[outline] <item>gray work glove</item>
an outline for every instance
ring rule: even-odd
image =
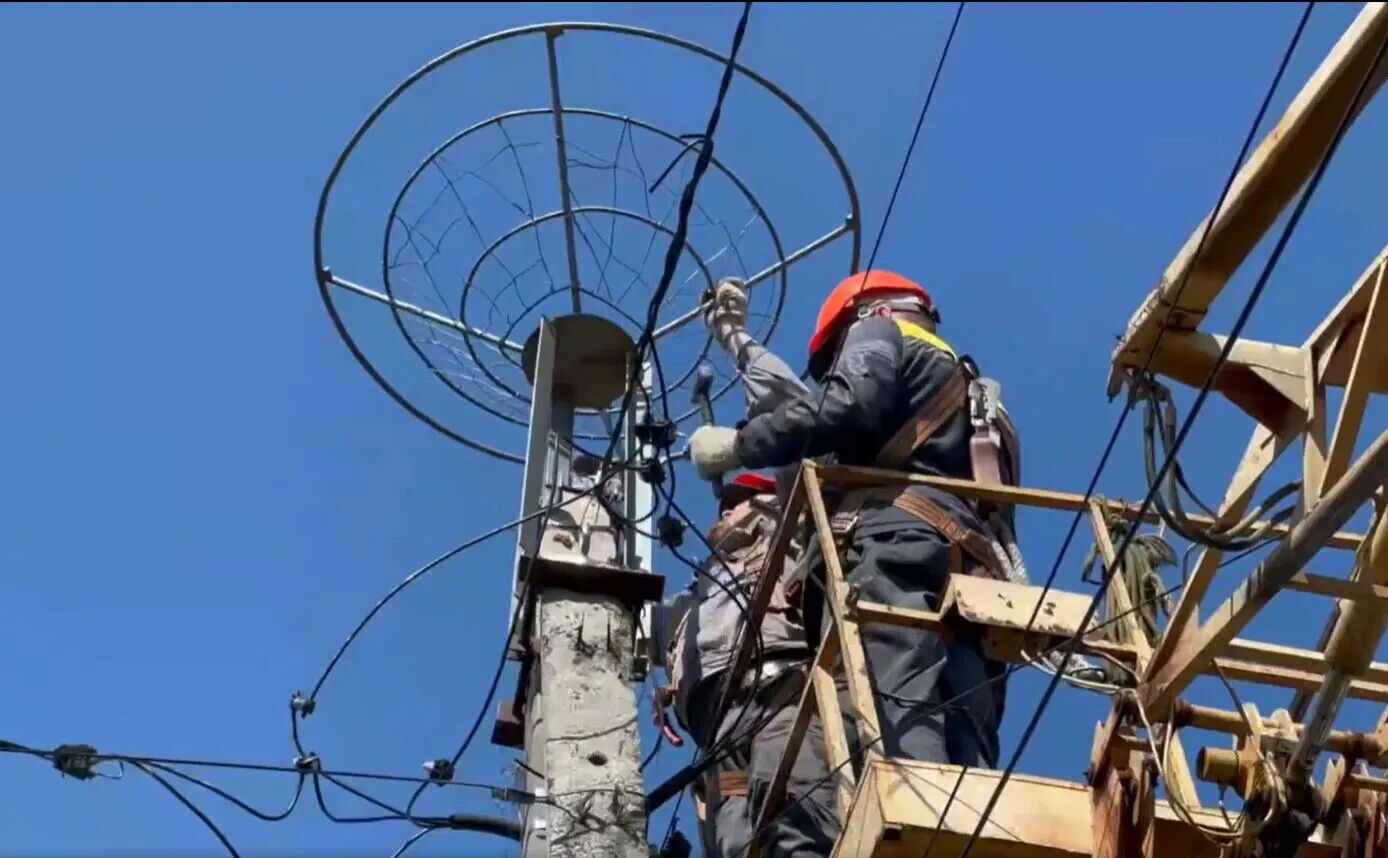
[[[712,302],[704,313],[704,321],[715,339],[721,343],[725,342],[734,334],[745,331],[748,302],[746,288],[743,280],[736,278],[725,278],[716,288]]]
[[[741,468],[740,456],[737,451],[737,430],[727,427],[705,425],[697,429],[689,438],[689,448],[691,459],[700,477],[711,481],[729,471]]]

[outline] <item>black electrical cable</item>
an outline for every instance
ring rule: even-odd
[[[672,810],[670,820],[660,846],[660,853],[664,853],[674,833],[678,820],[678,815],[683,803],[685,793],[681,790],[675,806]]]
[[[205,826],[217,837],[232,858],[240,858],[239,854],[230,841],[214,822],[198,807],[175,787],[156,772],[146,766],[136,762],[133,766],[153,779],[202,821]]]
[[[660,307],[671,285],[686,244],[690,217],[697,188],[711,161],[715,135],[736,66],[736,61],[744,39],[753,2],[745,2],[734,33],[730,50],[715,97],[689,178],[684,187],[678,204],[677,219],[667,251],[661,276],[654,290],[649,304],[646,323],[636,344],[634,361],[620,411],[624,415],[629,408],[647,349],[652,345]],[[603,461],[611,460],[616,447],[615,436]]]
[[[315,798],[320,811],[327,819],[338,824],[362,824],[393,821],[400,821],[409,819],[403,811],[396,809],[373,797],[361,792],[348,788],[347,792],[355,794],[363,800],[387,811],[391,815],[385,816],[355,817],[343,817],[336,814],[329,808],[322,790],[321,782],[322,778],[315,775],[312,779],[312,787]],[[331,783],[342,788],[343,784],[329,779]]]
[[[306,774],[300,772],[292,799],[288,807],[279,813],[268,813],[259,810],[220,787],[189,775],[167,765],[145,761],[146,765],[200,787],[220,797],[258,819],[269,822],[281,821],[289,817],[298,806],[303,790]]]
[[[866,286],[868,273],[872,268],[882,243],[922,130],[940,80],[942,72],[959,25],[966,2],[962,0],[958,5],[950,28],[938,59],[892,190],[867,263],[864,267],[862,281],[859,285],[859,293]],[[730,705],[729,692],[734,681],[731,670],[720,686],[718,713],[719,718],[724,709]],[[814,412],[816,419],[826,403],[829,384],[824,383]],[[838,364],[842,351],[840,341],[825,377],[832,375]],[[742,635],[750,628],[749,617],[743,622],[743,628],[738,635],[735,653],[740,649]],[[804,460],[809,449],[810,440],[808,437],[796,461]]]
[[[492,834],[519,842],[523,839],[523,832],[520,824],[512,820],[496,817],[462,813],[450,815],[444,824],[425,828],[411,835],[391,857],[400,858],[418,841],[430,834],[442,830],[469,831]]]
[[[297,767],[212,760],[164,757],[96,752],[89,755],[93,760],[131,763],[160,764],[166,766],[200,767],[273,773],[306,774],[305,770]],[[364,772],[328,770],[317,769],[318,774],[339,778],[369,780],[415,784],[434,781],[428,778],[393,775]],[[15,753],[35,756],[52,760],[55,751],[36,749],[0,740],[0,753]],[[497,785],[462,781],[448,781],[445,786],[481,789],[493,791],[505,788]]]
[[[384,606],[423,575],[462,553],[497,536],[515,529],[533,519],[550,515],[555,509],[575,502],[593,490],[588,489],[557,505],[550,505],[493,528],[454,547],[414,571],[399,583],[369,611],[339,648],[314,685],[308,697],[311,702],[316,699],[324,684],[348,649],[365,627]],[[299,753],[304,753],[303,748],[296,743]]]
[[[1319,160],[1315,170],[1287,221],[1205,381],[1199,390],[1155,485],[1148,492],[1138,514],[1139,519],[1144,515],[1177,453],[1183,444],[1221,369],[1239,338],[1288,243],[1335,154],[1370,81],[1373,77],[1388,45],[1385,41],[1344,113],[1326,151]],[[1049,682],[1017,748],[994,789],[960,858],[968,858],[1001,793],[1035,731],[1058,683],[1058,677],[1068,663],[1075,647],[1073,643],[1066,648],[1057,676]],[[1113,575],[1104,579],[1079,626],[1083,629],[1092,618]],[[1118,551],[1120,559],[1137,528],[1133,528]],[[1309,6],[1298,28],[1298,37],[1310,12]]]
[[[425,828],[414,833],[393,853],[392,858],[401,858],[418,840],[439,830],[437,827]]]
[[[1049,648],[1018,663],[1009,665],[1001,674],[978,683],[937,704],[932,705],[924,710],[919,717],[926,718],[946,710],[978,691],[1003,682],[1013,674],[1033,665],[1039,664],[1072,641],[1080,639],[1078,634],[1064,639]],[[751,839],[756,840],[772,824],[791,809],[809,798],[819,786],[829,782],[844,768],[859,761],[873,746],[883,739],[879,737],[864,743],[845,760],[830,769],[828,773],[809,786],[803,794],[787,801],[784,807],[765,825],[754,832]],[[1089,628],[1085,636],[1093,635],[1110,627],[1127,617],[1147,608],[1180,589],[1180,585],[1175,585],[1151,596],[1140,603]]]
[[[1289,482],[1272,492],[1237,522],[1222,526],[1217,523],[1219,514],[1203,503],[1188,483],[1177,458],[1170,469],[1166,483],[1166,498],[1159,487],[1154,496],[1154,505],[1162,519],[1174,532],[1188,541],[1222,551],[1241,551],[1265,541],[1276,526],[1291,518],[1297,511],[1294,504],[1272,514],[1267,511],[1302,488],[1300,480]],[[1149,486],[1157,485],[1156,447],[1159,441],[1166,455],[1171,455],[1176,429],[1176,408],[1169,390],[1153,379],[1138,379],[1138,397],[1145,402],[1143,433],[1143,457]],[[1189,519],[1180,501],[1182,490],[1217,522],[1203,531]]]
[[[729,732],[725,734],[716,750],[697,758],[645,794],[648,813],[653,811],[690,785],[709,768],[732,753],[740,746],[759,734],[764,727],[780,713],[776,710],[770,710],[750,725],[740,734]]]
[[[741,615],[743,628],[751,629],[754,636],[754,664],[763,664],[765,659],[765,642],[760,625],[752,625],[752,607],[749,595],[742,593],[735,594],[716,577],[680,554],[677,549],[671,548],[671,552],[682,562],[717,585],[733,602]],[[710,557],[716,559],[731,582],[739,579],[720,552],[676,502],[672,494],[667,494],[665,498],[668,510],[684,520],[709,551]],[[759,675],[748,696],[753,697],[761,690],[762,679]],[[745,713],[744,709],[728,731],[735,731]],[[710,748],[709,753],[718,746],[715,742]],[[720,720],[722,712],[716,715]],[[734,666],[730,663],[729,670]]]
[[[1246,157],[1251,149],[1274,96],[1303,33],[1315,2],[1310,1],[1304,9],[1291,40],[1281,58],[1224,184],[1192,254],[1192,262],[1183,273],[1141,368],[1134,376],[1139,379],[1147,375],[1167,330],[1166,323],[1178,305],[1190,280],[1190,276],[1203,252],[1216,221],[1215,215],[1222,209]],[[1135,404],[1135,397],[1131,396],[1124,403],[1117,422],[1102,452],[1098,463],[1084,493],[1085,502],[1091,497],[1113,452]],[[1034,625],[1045,596],[1052,587],[1084,515],[1083,506],[1073,516],[1055,560],[1042,588],[1036,607],[1026,626],[1026,632]],[[1047,700],[1063,675],[1071,654],[1067,652],[1047,686]],[[1108,583],[1121,570],[1116,570],[1106,577],[1090,606],[1092,611],[1102,600]],[[1118,554],[1120,566],[1128,543],[1137,530],[1135,526],[1129,532]],[[980,830],[986,815],[980,818]],[[996,792],[989,807],[996,802]]]
[[[451,759],[451,763],[455,768],[474,740],[489,713],[505,669],[512,636],[508,635],[497,662],[487,693],[467,734]],[[542,538],[550,515],[553,511],[599,490],[603,484],[603,479],[596,480],[594,485],[562,503],[555,503],[560,487],[557,475],[551,482],[551,493],[543,509],[531,514],[527,519],[543,513],[537,530],[538,538]],[[529,579],[525,579],[518,589],[516,603],[510,619],[509,627],[514,635],[521,621],[528,602]],[[420,782],[407,804],[403,814],[407,819],[418,824],[413,814],[414,806],[431,782]],[[627,406],[625,403],[613,433],[614,444],[622,430]],[[538,554],[538,544],[534,550]]]
[[[1172,297],[1166,306],[1166,311],[1142,366],[1134,377],[1141,378],[1147,375],[1167,331],[1167,323],[1180,302],[1196,264],[1200,260],[1217,219],[1214,215],[1221,211],[1238,175],[1239,170],[1252,148],[1258,132],[1303,33],[1315,3],[1311,1],[1305,7],[1290,41],[1280,60],[1214,206],[1211,216],[1207,220],[1192,254],[1192,261],[1183,273]],[[1085,514],[1083,505],[1075,512],[1026,628],[1028,632],[1036,620],[1046,595],[1052,587]],[[1091,498],[1114,450],[1135,404],[1135,398],[1131,396],[1124,403],[1117,422],[1106,444],[1083,496],[1085,503]]]
[[[507,636],[502,648],[485,697],[469,730],[450,761],[455,768],[470,746],[488,716],[505,669],[513,637],[517,632],[528,602],[530,580],[527,576],[518,589],[516,601],[508,626],[511,631]],[[556,477],[552,482],[550,495],[537,531],[537,540],[542,539],[550,513],[556,508],[554,502],[558,496],[561,481]],[[411,795],[404,812],[406,817],[414,821],[413,812],[414,806],[427,788],[429,783],[421,783]],[[538,541],[531,553],[538,555]],[[598,488],[601,484],[597,482],[593,488]],[[591,488],[578,497],[593,490]]]

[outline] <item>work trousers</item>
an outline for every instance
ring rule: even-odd
[[[999,753],[998,733],[1005,697],[1005,665],[984,656],[978,640],[959,638],[945,639],[933,632],[877,623],[859,625],[882,736],[883,756],[968,766],[995,767]],[[939,534],[923,525],[854,536],[842,559],[845,579],[862,601],[923,610],[935,609],[949,573],[948,544]],[[844,719],[855,759],[860,759],[861,745],[853,718]],[[841,706],[845,712],[853,711],[843,676],[838,678]],[[820,605],[819,617],[820,641],[831,626],[830,613]]]
[[[763,679],[754,691],[751,680],[718,724],[718,737],[735,736],[728,753],[715,765],[715,772],[746,772],[748,785],[746,796],[729,795],[713,802],[708,811],[714,817],[712,854],[720,858],[744,858],[753,836],[758,835],[763,858],[827,858],[839,831],[834,808],[834,795],[823,749],[823,735],[817,718],[811,721],[788,780],[786,808],[760,833],[756,826],[795,718],[796,708],[807,677],[804,666],[796,666],[771,679]],[[691,728],[702,748],[713,737],[702,729],[717,701],[703,699],[695,703]]]

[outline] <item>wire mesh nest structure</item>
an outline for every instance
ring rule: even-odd
[[[602,315],[637,338],[643,327],[673,230],[673,217],[700,138],[673,129],[699,126],[707,97],[655,100],[671,118],[664,125],[611,108],[657,69],[689,67],[696,73],[721,74],[727,58],[703,46],[654,31],[604,23],[554,23],[520,27],[471,41],[431,61],[400,84],[366,117],[334,164],[322,191],[315,221],[315,270],[322,297],[339,335],[372,378],[413,415],[455,441],[503,460],[522,462],[513,445],[530,418],[529,388],[522,365],[523,342],[544,318],[580,312]],[[749,330],[769,344],[789,292],[789,268],[833,244],[847,244],[847,273],[857,268],[860,246],[858,198],[850,174],[824,130],[799,103],[765,78],[739,63],[733,83],[777,109],[824,158],[826,177],[797,175],[792,182],[765,181],[768,167],[756,168],[757,182],[739,177],[716,151],[700,186],[677,274],[659,306],[653,340],[661,372],[650,402],[683,423],[699,413],[676,392],[687,388],[712,344],[699,318],[703,295],[725,277],[742,277],[749,285]],[[843,204],[806,242],[778,231],[757,187],[802,211],[804,187],[826,184],[838,190]],[[459,91],[480,104],[503,95],[500,87],[477,87],[478,72],[465,68],[464,91],[454,84],[458,67],[480,56],[510,89],[522,89],[531,75],[547,105],[502,110],[470,123],[457,122]],[[562,43],[582,85],[595,68],[645,68],[639,75],[617,74],[601,107],[565,105],[561,93],[560,37],[568,33],[599,44]],[[616,429],[616,408],[575,414],[574,441],[597,445]],[[730,367],[722,362],[715,398],[737,384]],[[432,141],[403,163],[399,153],[421,135]],[[445,99],[410,98],[433,83]],[[657,51],[653,64],[639,65],[641,51]],[[783,135],[763,148],[795,145]]]

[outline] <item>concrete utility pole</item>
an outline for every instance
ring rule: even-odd
[[[624,395],[634,348],[622,329],[601,318],[576,314],[545,322],[525,347],[524,364],[533,387],[531,424],[522,501],[522,514],[569,501],[547,517],[535,518],[522,528],[517,555],[518,581],[514,598],[526,600],[521,626],[513,631],[522,667],[522,683],[526,789],[540,797],[525,813],[523,858],[648,858],[645,803],[634,688],[639,618],[643,603],[661,598],[663,579],[638,567],[649,564],[650,551],[590,493],[601,471],[575,462],[572,441],[575,409],[608,409]],[[629,482],[613,504],[619,510],[633,503]]]

